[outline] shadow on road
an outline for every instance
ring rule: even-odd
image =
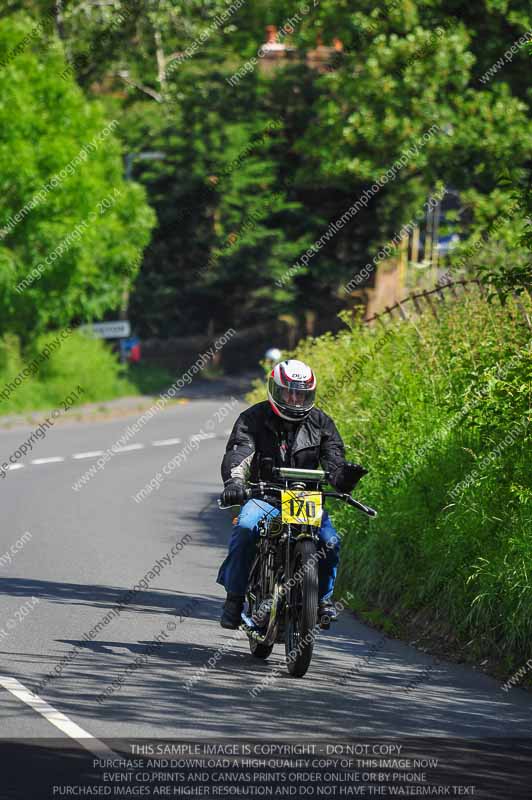
[[[436,664],[431,658],[389,638],[368,657],[372,645],[381,635],[357,623],[347,611],[332,630],[318,636],[312,666],[303,680],[293,679],[287,674],[282,645],[277,645],[267,663],[250,655],[247,640],[219,627],[220,598],[214,595],[216,569],[230,532],[230,513],[220,514],[215,505],[215,495],[208,494],[202,510],[164,509],[174,533],[177,518],[183,531],[188,525],[194,540],[180,556],[190,576],[197,576],[197,590],[191,592],[148,589],[140,592],[121,613],[121,620],[112,619],[92,640],[83,640],[83,630],[74,638],[54,638],[48,654],[6,653],[11,674],[26,672],[19,678],[32,688],[77,646],[76,655],[46,684],[43,696],[71,718],[89,720],[89,730],[97,735],[112,730],[115,735],[198,736],[315,737],[377,735],[425,735],[474,737],[529,732],[531,703],[520,700],[517,692],[504,697],[491,680],[454,665]],[[33,596],[52,602],[93,608],[89,624],[93,626],[121,601],[130,587],[87,585],[8,577],[0,583],[0,596],[25,597]],[[155,616],[148,635],[154,636],[171,621],[176,623],[170,639],[157,645],[146,636],[146,627],[135,637],[135,619],[147,614]],[[124,677],[122,685],[109,696],[101,697],[114,680]],[[36,663],[40,676],[28,681],[28,672],[35,674]],[[188,609],[182,621],[175,615]]]
[[[123,601],[130,589],[122,587],[111,587],[95,584],[75,584],[19,578],[3,578],[0,584],[0,594],[15,597],[36,597],[40,600],[84,606],[90,606],[103,611],[113,609]],[[124,606],[120,613],[159,614],[166,612],[173,615],[183,613],[183,609],[189,610],[188,616],[193,616],[199,619],[211,619],[219,613],[220,603],[219,598],[181,593],[176,590],[154,590],[148,589],[139,591],[131,602]],[[94,619],[94,626],[102,618],[98,617]]]

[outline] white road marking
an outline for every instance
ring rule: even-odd
[[[103,455],[104,451],[100,450],[98,451],[93,451],[82,453],[78,453],[73,455],[72,458],[75,459],[81,459],[97,457]]]
[[[213,433],[203,433],[201,434],[196,434],[190,437],[190,441],[202,441],[200,440],[215,438],[217,434]]]
[[[71,456],[71,458],[77,460],[101,457],[105,451],[99,450],[76,453]],[[40,465],[64,462],[66,457],[50,457],[35,459],[29,462],[31,465]],[[144,449],[146,445],[138,443],[112,449],[116,454],[129,452]],[[151,442],[151,446],[157,447],[177,445],[181,443],[183,439],[177,438],[170,438],[172,439],[159,440]],[[200,441],[205,439],[220,438],[220,435],[213,432],[204,432],[206,433],[195,434],[190,437],[190,441]],[[26,465],[22,464],[15,464],[7,467],[7,470],[14,470],[21,469]],[[229,435],[232,431],[225,431],[224,434]]]
[[[32,708],[49,722],[69,737],[76,740],[87,750],[97,755],[106,752],[113,753],[106,745],[72,721],[65,715],[57,710],[37,695],[29,690],[15,678],[0,675],[0,685],[17,698]]]

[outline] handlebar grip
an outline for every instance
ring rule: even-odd
[[[241,505],[240,503],[236,503],[232,505],[224,505],[222,499],[223,495],[221,495],[217,500],[217,502],[218,508],[222,510],[236,507]],[[251,490],[246,490],[246,500],[249,500],[251,497]]]

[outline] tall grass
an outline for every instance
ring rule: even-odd
[[[345,532],[339,587],[349,587],[360,605],[403,613],[421,612],[437,626],[446,625],[465,641],[472,639],[477,654],[499,648],[509,666],[529,657],[532,640],[532,480],[531,457],[532,356],[531,333],[514,303],[489,305],[475,293],[438,310],[438,322],[428,313],[415,323],[395,322],[391,331],[353,324],[350,330],[300,342],[295,355],[311,364],[318,375],[323,409],[334,418],[345,440],[348,458],[359,461],[371,470],[354,493],[378,509],[379,517],[371,523],[347,508],[336,508],[332,514],[339,529]],[[264,393],[257,388],[251,399],[262,399]]]

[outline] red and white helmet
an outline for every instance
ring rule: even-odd
[[[268,382],[268,399],[275,414],[291,422],[297,422],[306,418],[315,404],[316,386],[316,378],[311,368],[303,362],[296,360],[285,360],[275,365],[270,374]]]

